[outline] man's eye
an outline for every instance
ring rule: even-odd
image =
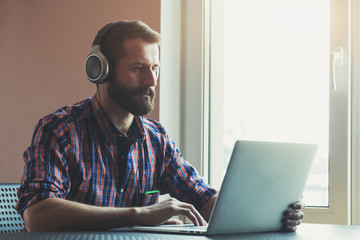
[[[138,72],[143,71],[143,67],[141,66],[134,66],[133,69],[135,71],[140,71]]]

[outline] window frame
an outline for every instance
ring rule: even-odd
[[[360,54],[360,3],[356,0],[352,0],[351,3],[351,45],[352,47],[351,62],[352,102],[352,126],[351,124],[352,132],[352,148],[351,175],[352,175],[351,180],[352,184],[351,189],[352,196],[351,199],[352,203],[351,208],[352,208],[351,215],[351,225],[360,225],[360,140],[359,142],[360,129],[359,125],[360,121]]]
[[[351,198],[350,194],[351,180],[351,107],[351,53],[350,55],[351,48],[349,28],[349,10],[351,6],[350,2],[337,0],[331,0],[330,11],[330,51],[342,46],[344,50],[343,58],[344,62],[342,66],[336,66],[336,90],[330,90],[330,114],[329,119],[330,123],[329,142],[329,207],[325,208],[309,207],[304,210],[305,215],[304,222],[339,224],[351,224]]]

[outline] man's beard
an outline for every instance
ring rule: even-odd
[[[154,106],[154,99],[156,94],[153,88],[147,87],[141,87],[134,89],[130,90],[125,88],[126,87],[120,85],[115,79],[111,79],[108,84],[107,91],[112,100],[116,102],[120,107],[134,115],[143,116],[149,114],[153,110]],[[148,95],[151,97],[144,97],[144,95]]]

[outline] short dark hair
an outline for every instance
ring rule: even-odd
[[[102,38],[100,43],[101,47],[101,51],[114,63],[125,54],[123,47],[123,44],[126,39],[134,39],[139,38],[148,43],[155,43],[160,47],[161,37],[159,33],[153,30],[147,25],[143,22],[139,20],[133,21],[129,21],[125,20],[120,22],[111,23],[107,25],[102,28],[103,29],[112,25],[110,28]],[[102,31],[100,29],[99,33]],[[93,44],[94,46],[95,39]]]

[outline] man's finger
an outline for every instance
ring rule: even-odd
[[[185,208],[181,208],[180,210],[179,208],[179,213],[187,217],[192,221],[195,226],[199,226],[200,224],[196,216],[192,213],[190,209]]]
[[[299,220],[291,220],[284,218],[283,221],[283,230],[289,232],[297,231],[296,230],[298,225],[300,225],[301,221]]]
[[[306,206],[304,202],[300,201],[298,201],[298,202],[290,204],[290,205],[289,207],[294,210],[300,210],[305,208]]]
[[[185,203],[183,203],[179,206],[182,207],[184,212],[180,212],[180,214],[182,214],[189,218],[196,226],[198,225],[202,226],[207,225],[207,223],[203,218],[199,212],[197,211],[193,205]]]
[[[167,220],[162,224],[167,225],[183,225],[183,223],[180,219],[176,219],[172,218]]]
[[[301,221],[299,220],[294,220],[284,219],[283,221],[285,226],[291,226],[289,227],[296,226],[300,225]]]
[[[284,226],[283,229],[284,231],[289,232],[295,232],[297,228],[296,226]]]
[[[299,220],[303,218],[304,217],[304,213],[301,211],[286,211],[285,214],[286,218],[290,220]]]

